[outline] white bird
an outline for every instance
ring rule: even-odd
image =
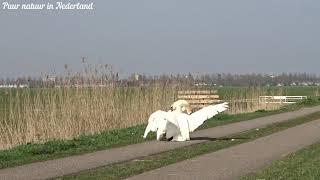
[[[180,103],[174,103],[172,107],[173,111],[166,112],[160,110],[152,113],[148,121],[148,125],[147,126],[144,135],[145,139],[150,131],[157,132],[157,140],[161,140],[162,136],[166,133],[166,139],[172,138],[173,141],[186,141],[191,139],[189,133],[195,130],[207,120],[219,113],[225,111],[228,107],[228,103],[223,103],[215,105],[210,105],[199,110],[191,114],[182,113],[182,108]]]

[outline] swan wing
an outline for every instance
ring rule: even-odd
[[[214,105],[210,105],[199,110],[193,113],[187,117],[187,119],[189,127],[189,132],[192,132],[205,122],[206,120],[211,118],[217,114],[227,110],[228,106],[228,103],[223,103]]]
[[[149,132],[155,132],[160,130],[162,131],[164,127],[165,129],[166,124],[166,120],[167,112],[159,110],[151,114],[148,120],[148,124],[145,130],[144,135],[143,137],[146,138]]]

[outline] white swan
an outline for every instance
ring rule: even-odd
[[[162,136],[166,133],[166,138],[168,139],[172,138],[173,141],[185,141],[190,140],[189,133],[194,131],[197,128],[204,123],[204,121],[212,117],[221,112],[225,111],[228,107],[228,103],[223,103],[215,105],[210,105],[199,110],[191,114],[182,113],[182,108],[180,103],[174,103],[172,109],[175,110],[167,112],[160,110],[152,113],[148,121],[148,125],[147,126],[143,137],[146,138],[150,131],[157,132],[157,140],[161,140]]]

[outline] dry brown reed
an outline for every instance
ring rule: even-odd
[[[147,122],[147,118],[151,112],[160,109],[166,110],[175,99],[176,88],[165,84],[145,87],[99,87],[75,88],[67,87],[17,90],[13,91],[8,91],[6,109],[0,117],[0,143],[1,149],[8,148],[21,144],[43,142],[54,139],[69,139],[84,134],[92,134],[111,129],[128,127]],[[241,90],[234,90],[224,96],[224,99],[230,103],[230,108],[228,112],[232,114],[239,113],[251,112],[262,109],[275,109],[280,107],[276,104],[260,104],[256,102],[244,102],[238,100],[251,99],[255,99],[261,95],[281,95],[281,91],[277,92],[269,92],[264,88],[248,88]]]
[[[46,88],[9,90],[5,93],[0,108],[0,149],[6,149],[17,145],[31,143],[40,143],[55,139],[70,139],[85,134],[93,134],[112,129],[129,127],[139,124],[146,123],[149,114],[158,109],[167,110],[175,99],[177,87],[164,83],[160,83],[149,86],[116,86],[111,83],[114,79],[114,74],[110,73],[101,73],[91,66],[85,70],[85,76],[77,74],[70,77],[70,72],[66,64],[67,74],[69,77],[61,78],[59,85],[54,88]],[[238,99],[255,99],[261,95],[282,95],[281,90],[274,92],[270,92],[265,88],[247,88],[239,90],[232,90],[221,96],[224,100],[230,102],[230,108],[229,113],[233,114],[238,113],[250,112],[262,109],[276,109],[280,105],[262,105],[255,102],[239,102]],[[106,65],[98,68],[110,68]],[[185,85],[178,88],[188,88]],[[74,86],[75,83],[80,86]]]
[[[259,96],[279,96],[284,95],[284,90],[280,88],[281,89],[272,89],[265,87],[245,87],[247,88],[242,88],[234,89],[225,93],[223,99],[228,102],[229,102],[229,107],[230,107],[227,113],[231,114],[235,114],[253,112],[260,110],[275,110],[280,108],[284,104],[269,103],[271,104],[265,103],[259,103]]]
[[[1,148],[6,148],[21,144],[43,142],[54,139],[69,139],[82,134],[90,134],[102,132],[108,129],[121,128],[132,126],[146,122],[149,114],[158,109],[165,109],[173,102],[174,90],[167,87],[154,86],[152,87],[112,87],[70,88],[40,89],[35,90],[29,89],[20,90],[13,92],[9,91],[7,109],[0,118],[0,144]]]

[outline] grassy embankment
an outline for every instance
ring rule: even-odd
[[[59,140],[51,141],[41,144],[30,144],[18,146],[8,150],[4,150],[0,151],[0,168],[10,167],[23,164],[40,161],[64,157],[72,155],[80,154],[111,148],[132,144],[144,142],[142,137],[145,126],[144,124],[127,128],[111,130],[99,134],[91,135],[83,135],[70,140]],[[236,115],[221,114],[205,122],[199,129],[208,128],[230,123],[242,121],[269,115],[295,110],[305,106],[312,106],[320,104],[320,99],[311,99],[297,104],[291,105],[275,111],[258,111],[253,113],[249,113]],[[154,135],[150,135],[147,140],[154,139]]]
[[[161,109],[166,110],[175,99],[175,95],[177,88],[164,84],[147,87],[104,87],[78,88],[71,88],[67,86],[59,88],[25,89],[16,90],[10,89],[0,90],[0,149],[8,149],[20,145],[42,143],[54,140],[69,140],[82,135],[88,135],[97,134],[114,129],[125,128],[145,123],[149,115],[156,110]],[[229,102],[229,107],[228,114],[235,114],[253,112],[263,109],[266,110],[274,110],[278,109],[283,105],[275,104],[266,104],[255,102],[244,102],[241,100],[252,99],[256,99],[261,95],[286,95],[284,90],[280,88],[254,87],[247,87],[245,88],[225,88],[219,89],[218,93],[222,99]],[[311,90],[303,88],[300,92],[311,93]],[[312,90],[314,93],[320,88]]]
[[[219,138],[213,141],[209,141],[205,143],[193,145],[177,149],[172,150],[162,153],[146,157],[141,158],[119,163],[112,164],[104,167],[94,169],[63,177],[63,179],[120,179],[138,174],[171,164],[198,156],[204,154],[216,151],[236,145],[242,143],[248,142],[264,136],[266,136],[286,129],[292,127],[308,122],[319,119],[320,117],[320,111],[303,117],[293,119],[285,122],[277,123],[268,126],[264,128],[259,129],[259,131],[255,130],[250,130],[245,132],[232,135],[227,137]],[[273,172],[275,173],[266,177],[279,177],[275,176],[278,171]],[[315,170],[314,175],[319,174],[319,170]],[[318,157],[313,162],[320,161]],[[311,168],[315,169],[316,165]],[[235,139],[235,141],[231,141],[231,139]],[[268,179],[275,179],[273,178],[265,178]],[[315,155],[311,156],[315,158]],[[277,168],[272,168],[275,170]],[[309,162],[310,165],[312,162]],[[301,175],[298,177],[302,177]],[[258,178],[261,176],[257,176]]]
[[[320,175],[320,142],[315,144],[314,144],[303,149],[295,153],[289,155],[273,163],[269,166],[255,173],[245,176],[240,179],[244,180],[268,179],[287,180],[294,180],[292,179],[301,180],[315,180],[319,179]]]

